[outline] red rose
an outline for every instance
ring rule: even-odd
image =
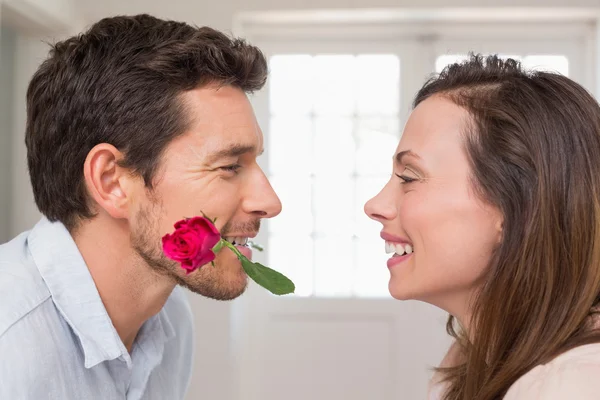
[[[193,217],[195,218],[181,220],[174,224],[175,230],[172,234],[167,234],[162,238],[163,250],[166,256],[171,259],[181,263],[181,267],[185,269],[187,275],[198,268],[214,260],[215,255],[212,249],[221,239],[220,233],[211,221],[205,217]]]

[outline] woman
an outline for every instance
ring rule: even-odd
[[[474,55],[468,61],[447,67],[440,75],[426,83],[416,96],[413,109],[395,155],[392,178],[378,195],[365,205],[366,214],[383,224],[382,235],[388,251],[396,253],[388,262],[390,274],[389,291],[396,300],[416,299],[436,305],[449,313],[448,332],[456,339],[433,379],[430,399],[473,400],[600,399],[600,327],[595,313],[600,302],[600,107],[580,85],[560,75],[544,72],[524,72],[516,61]]]

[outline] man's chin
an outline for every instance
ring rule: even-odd
[[[247,287],[247,278],[245,284],[227,285],[200,285],[189,282],[183,282],[180,284],[191,291],[204,297],[222,301],[226,301],[233,300],[241,296],[245,291]]]
[[[178,277],[178,283],[193,292],[200,295],[217,300],[232,300],[242,295],[246,290],[248,283],[248,278],[241,266],[239,261],[235,260],[235,263],[215,263],[215,266],[208,264],[193,272],[188,275],[182,277]]]

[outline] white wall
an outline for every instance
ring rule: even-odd
[[[191,22],[201,25],[208,25],[218,29],[231,30],[234,16],[241,12],[252,12],[278,10],[298,10],[317,9],[321,10],[390,8],[427,9],[446,9],[452,7],[474,7],[478,8],[493,7],[578,7],[587,8],[600,6],[600,0],[505,0],[501,2],[493,0],[341,0],[227,0],[216,2],[205,0],[198,1],[186,0],[131,0],[127,1],[115,0],[96,1],[82,0],[78,4],[86,19],[90,21],[116,13],[130,14],[144,12],[167,18],[177,19]]]
[[[83,17],[74,6],[75,0],[0,0],[2,8],[2,15],[3,21],[18,27],[19,32],[26,32],[40,36],[52,35],[80,30],[83,23]]]
[[[12,236],[30,228],[38,221],[41,216],[35,205],[26,164],[26,150],[24,140],[26,113],[26,90],[31,77],[48,52],[49,46],[41,41],[39,37],[21,34],[16,37],[16,46],[15,71],[13,85],[13,119],[12,123],[14,135],[12,141],[12,189],[10,225],[10,231]]]
[[[4,151],[10,153],[10,187],[2,186],[0,200],[10,204],[8,218],[0,221],[5,223],[4,228],[10,238],[21,232],[30,228],[39,219],[40,215],[34,203],[26,163],[26,151],[24,143],[25,122],[26,116],[25,95],[30,78],[47,54],[50,47],[45,42],[52,42],[80,30],[83,25],[82,18],[70,0],[0,0],[1,25],[13,33],[14,51],[6,59],[2,60],[3,77],[8,80],[10,97],[8,101],[12,116],[3,121],[4,126],[9,124],[12,132],[11,138],[3,143],[7,146]]]
[[[12,126],[13,120],[13,115],[12,98],[13,94],[12,85],[14,73],[14,68],[13,57],[16,51],[16,36],[14,32],[7,27],[0,28],[0,242],[6,241],[10,236],[10,219],[9,214],[11,210],[11,202],[12,198],[10,189],[11,185],[12,146],[13,132]]]
[[[232,356],[229,338],[231,333],[230,324],[230,317],[231,303],[212,300],[191,293],[188,297],[195,317],[194,321],[196,334],[194,370],[190,389],[186,398],[188,400],[212,399],[219,400],[233,400],[234,388],[233,384],[235,380],[232,364]]]

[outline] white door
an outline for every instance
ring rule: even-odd
[[[379,238],[380,225],[368,219],[362,211],[364,202],[381,189],[391,173],[392,159],[408,109],[403,93],[414,93],[416,82],[406,83],[403,78],[412,75],[417,64],[404,61],[403,55],[417,51],[416,45],[380,44],[377,49],[371,42],[346,44],[342,42],[288,43],[283,51],[277,51],[277,45],[260,47],[271,55],[269,87],[252,99],[267,141],[264,167],[284,205],[283,213],[268,225],[268,232],[257,238],[267,245],[267,254],[258,254],[257,258],[291,277],[297,285],[297,296],[277,298],[254,286],[234,308],[242,337],[236,340],[236,362],[241,378],[238,395],[239,400],[262,399],[423,399],[432,368],[437,365],[449,343],[445,330],[446,314],[430,306],[415,302],[401,302],[391,299],[387,290],[388,274],[383,240]]]
[[[278,299],[253,285],[242,300],[235,303],[233,326],[234,358],[238,380],[236,400],[315,399],[363,400],[425,399],[428,379],[451,343],[445,329],[446,314],[429,305],[412,301],[402,302],[391,299],[387,291],[388,274],[379,224],[368,219],[362,212],[363,203],[378,192],[391,173],[391,160],[414,95],[431,73],[472,50],[517,55],[526,63],[562,69],[567,61],[568,73],[589,87],[591,83],[583,65],[586,44],[582,29],[556,31],[550,36],[546,24],[537,30],[529,24],[529,41],[519,39],[521,32],[513,28],[511,37],[505,25],[468,28],[465,24],[449,27],[439,23],[430,35],[422,25],[413,30],[406,28],[396,35],[389,29],[378,39],[368,35],[369,31],[361,28],[359,37],[329,28],[298,36],[298,29],[289,34],[249,37],[270,56],[269,86],[252,99],[265,135],[267,153],[262,162],[283,202],[283,214],[267,224],[267,230],[258,238],[268,249],[256,259],[285,273],[297,283],[297,295]]]

